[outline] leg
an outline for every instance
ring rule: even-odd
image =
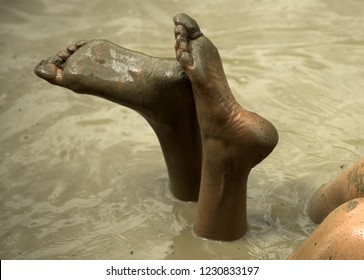
[[[364,197],[364,158],[349,167],[332,181],[318,189],[311,198],[308,213],[310,217],[314,222],[319,223],[331,212],[340,205],[345,202],[355,198]]]
[[[200,180],[201,164],[201,147],[193,97],[189,80],[183,72],[178,63],[173,59],[165,59],[152,57],[141,53],[130,51],[105,40],[95,40],[91,41],[80,41],[37,65],[34,71],[38,76],[53,84],[67,88],[76,92],[89,94],[101,97],[130,108],[138,112],[145,118],[155,131],[160,142],[168,170],[171,190],[177,198],[187,201],[196,201],[198,197]]]
[[[179,14],[175,18],[176,55],[177,59],[191,81],[197,116],[200,128],[203,154],[200,194],[198,204],[198,212],[194,227],[197,234],[206,238],[218,240],[232,240],[240,238],[247,230],[246,203],[246,194],[247,180],[251,169],[269,155],[276,145],[278,140],[278,135],[274,126],[265,119],[258,115],[241,108],[233,96],[226,79],[220,57],[216,48],[201,32],[196,22],[185,14]]]
[[[340,206],[330,213],[314,232],[303,242],[301,246],[290,255],[289,259],[308,259],[312,260],[323,259],[327,260],[331,259],[348,260],[364,260],[364,198],[358,198],[356,199],[350,200]]]

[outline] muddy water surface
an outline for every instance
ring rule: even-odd
[[[364,102],[364,4],[359,0],[257,1],[253,0],[193,1],[116,1],[80,0],[76,1],[16,0],[0,0],[0,52],[2,59],[0,66],[0,259],[284,259],[316,228],[305,213],[306,202],[315,189],[338,174],[342,169],[364,155],[363,112]],[[248,189],[248,205],[249,233],[239,241],[223,243],[204,240],[193,235],[192,224],[197,205],[175,200],[168,191],[168,175],[156,137],[146,122],[133,111],[95,97],[78,95],[68,90],[50,85],[33,74],[33,67],[41,60],[79,39],[104,38],[131,49],[157,56],[173,57],[173,25],[171,18],[178,12],[188,13],[197,19],[203,31],[219,48],[231,87],[239,102],[248,109],[256,111],[273,122],[280,133],[280,142],[273,154],[251,172]]]

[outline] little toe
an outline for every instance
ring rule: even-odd
[[[66,49],[67,50],[62,50],[57,53],[57,57],[58,56],[64,61],[66,61],[69,57],[71,55],[78,49],[89,42],[88,40],[81,40],[73,44],[69,45]]]
[[[192,40],[196,39],[204,35],[202,33],[200,30],[200,28],[196,21],[186,14],[180,13],[173,18],[173,20],[176,26],[180,25],[184,26],[188,34],[188,38]]]
[[[77,41],[75,44],[69,45],[66,49],[67,51],[72,54],[73,53],[78,49],[88,43],[89,43],[89,40],[81,40]]]
[[[76,42],[76,47],[79,48],[88,43],[89,43],[89,40],[78,40],[80,41]]]

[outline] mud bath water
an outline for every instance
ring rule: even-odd
[[[2,60],[0,67],[1,90],[0,95],[0,255],[1,259],[284,259],[317,227],[309,220],[305,209],[307,200],[315,189],[338,174],[344,168],[364,156],[364,139],[362,123],[364,80],[364,7],[360,1],[278,1],[200,1],[196,3],[185,1],[75,1],[67,4],[56,1],[19,1],[3,1],[0,10],[0,49]],[[250,229],[246,237],[234,242],[215,242],[201,239],[193,234],[192,224],[197,205],[175,200],[169,192],[166,168],[156,137],[150,127],[137,113],[99,98],[75,94],[68,90],[50,85],[34,76],[33,69],[36,63],[79,39],[105,38],[127,48],[157,56],[174,57],[173,16],[179,12],[185,12],[197,19],[203,31],[219,48],[230,85],[239,103],[249,110],[255,111],[272,121],[280,133],[280,142],[270,157],[252,171],[248,184],[248,218]]]

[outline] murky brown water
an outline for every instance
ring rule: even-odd
[[[82,0],[75,1],[23,0],[0,0],[0,51],[2,59],[0,66],[0,157],[0,259],[285,259],[315,228],[305,213],[305,204],[314,189],[339,173],[342,168],[364,156],[363,114],[364,100],[364,6],[361,0],[321,0],[293,1],[288,0],[156,1],[112,1]],[[249,179],[248,202],[249,233],[241,240],[225,243],[202,240],[191,233],[196,204],[177,201],[169,193],[166,169],[156,137],[145,121],[133,111],[94,97],[79,96],[65,89],[52,86],[36,77],[32,72],[36,63],[78,39],[105,38],[131,49],[158,56],[174,56],[173,24],[171,18],[178,12],[188,13],[197,19],[204,32],[219,48],[231,86],[239,102],[248,109],[256,111],[272,121],[280,132],[280,142],[273,154],[253,171]]]

